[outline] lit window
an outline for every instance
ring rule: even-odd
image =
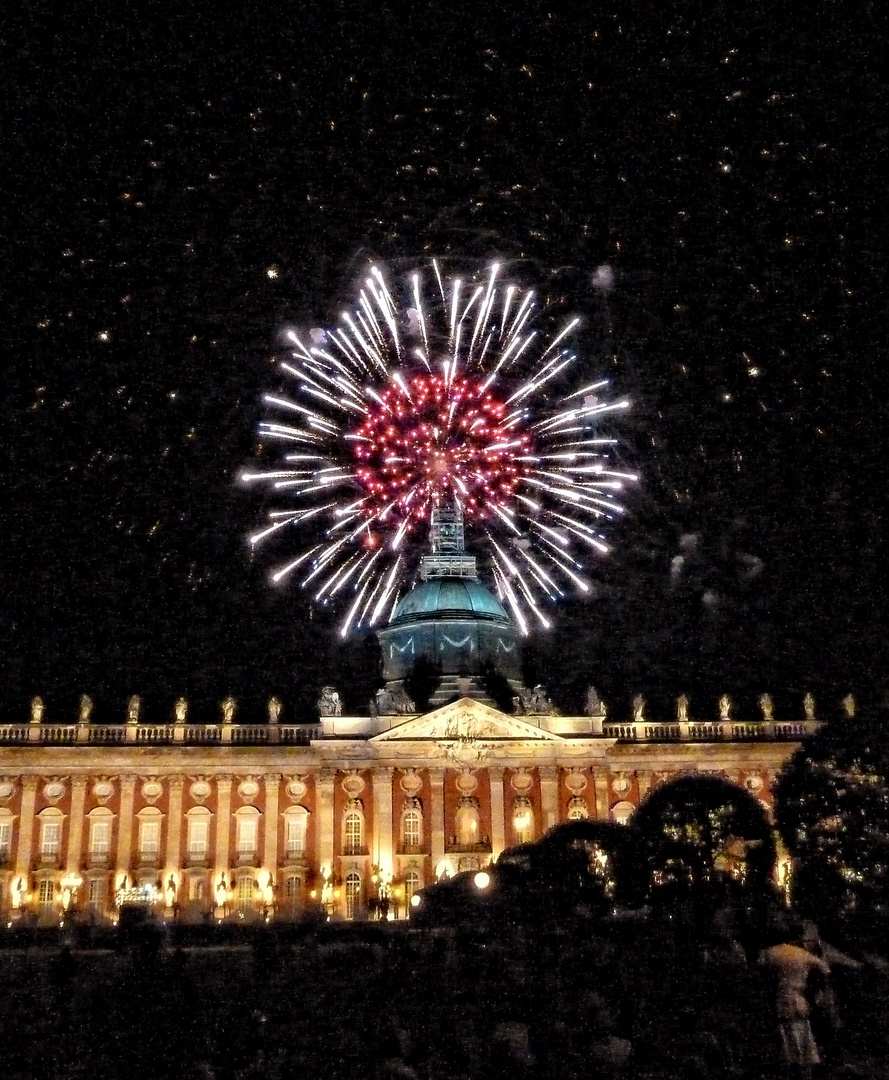
[[[55,898],[55,883],[50,880],[41,880],[38,889],[38,903],[41,911],[46,912],[52,909]]]
[[[302,856],[305,851],[307,816],[305,812],[301,814],[295,813],[288,813],[285,819],[285,847],[286,855],[291,858]]]
[[[62,827],[60,822],[51,821],[42,823],[41,838],[41,847],[40,849],[42,858],[53,858],[58,856],[60,852],[61,842],[61,833]]]
[[[0,862],[5,861],[9,856],[11,848],[11,843],[12,827],[10,822],[0,822]]]
[[[289,875],[285,881],[285,903],[287,908],[291,914],[295,914],[300,906],[303,889],[303,879],[296,875]]]
[[[569,806],[567,817],[569,821],[578,820],[586,820],[588,816],[586,805],[582,799],[578,798],[573,798]]]
[[[189,859],[196,861],[206,858],[209,846],[209,819],[202,817],[189,818],[187,839]]]
[[[237,826],[237,851],[239,855],[251,855],[256,851],[257,837],[257,818],[254,816],[243,816],[238,819]]]
[[[141,859],[149,859],[158,856],[160,848],[160,830],[161,824],[159,820],[144,820],[140,822],[139,839],[139,851]]]
[[[478,810],[475,806],[468,804],[459,807],[456,814],[456,823],[458,844],[463,847],[471,847],[478,843],[480,831],[480,819]]]
[[[102,912],[106,906],[107,884],[105,880],[101,878],[94,878],[89,880],[88,889],[88,903],[90,910],[96,913]]]
[[[407,847],[418,847],[421,845],[422,823],[420,811],[413,809],[404,812],[402,819],[402,828],[403,844]]]
[[[254,900],[254,883],[252,878],[245,876],[239,878],[237,882],[237,902],[239,911],[246,912],[253,908]]]
[[[206,893],[206,883],[203,877],[190,877],[188,896],[190,902],[195,903],[200,903],[204,901]]]
[[[363,842],[363,825],[361,813],[350,812],[345,815],[344,824],[344,855],[356,855],[361,854]]]
[[[406,906],[410,907],[412,898],[421,888],[421,883],[419,873],[415,870],[409,870],[405,877],[405,902]]]
[[[90,823],[89,844],[89,851],[91,856],[101,856],[106,855],[110,852],[111,836],[111,824],[109,821],[95,820]]]
[[[346,876],[345,883],[345,895],[346,907],[345,916],[347,920],[353,920],[357,917],[360,903],[361,885],[361,879],[357,872],[351,872]]]
[[[514,805],[513,822],[516,842],[520,844],[532,842],[534,835],[534,827],[533,812],[530,801],[526,798],[517,798]]]

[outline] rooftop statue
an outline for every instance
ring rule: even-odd
[[[726,723],[731,722],[731,714],[732,702],[729,695],[723,694],[718,700],[719,716],[720,722]]]
[[[174,713],[176,721],[181,723],[185,722],[187,717],[188,705],[187,701],[184,697],[180,697],[175,703],[174,709]]]
[[[321,717],[338,717],[342,715],[343,709],[342,702],[337,690],[331,686],[324,686],[321,690],[318,705],[319,713]]]
[[[816,721],[815,704],[814,696],[810,693],[806,693],[803,699],[804,712],[806,721]]]
[[[282,707],[280,700],[273,695],[268,701],[267,705],[268,721],[273,724],[278,723],[281,715]]]
[[[37,696],[31,699],[30,708],[30,723],[41,723],[44,713],[44,704],[41,697]]]
[[[589,716],[604,717],[607,711],[604,701],[600,698],[596,689],[592,686],[587,689],[584,710],[585,715]]]
[[[222,715],[224,723],[229,724],[233,723],[237,705],[235,700],[232,696],[228,696],[221,704]]]
[[[79,713],[79,723],[84,724],[89,724],[93,708],[93,701],[89,695],[84,694],[80,696]]]
[[[676,707],[677,722],[683,724],[689,723],[689,699],[687,695],[683,694],[677,698]]]
[[[127,706],[127,723],[136,725],[139,721],[141,710],[141,700],[138,695],[134,695],[129,698]]]
[[[771,695],[767,693],[762,693],[759,698],[759,703],[762,713],[764,722],[771,723],[774,721],[773,702]]]
[[[633,712],[633,722],[640,723],[646,722],[646,718],[644,714],[645,706],[645,697],[641,694],[635,694],[632,700]]]

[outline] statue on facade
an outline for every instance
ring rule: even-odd
[[[393,694],[395,706],[395,710],[398,715],[408,715],[416,712],[416,706],[414,702],[403,687],[397,687]]]
[[[804,695],[803,702],[804,713],[806,721],[816,721],[815,702],[813,695],[809,692]]]
[[[536,684],[533,689],[522,689],[513,699],[514,712],[518,715],[530,715],[534,716],[547,715],[553,715],[555,711],[554,707],[548,696],[546,689],[542,684]]]
[[[842,700],[842,705],[845,717],[852,720],[856,714],[856,702],[854,696],[850,693],[845,696]]]
[[[268,700],[267,707],[268,722],[276,725],[279,721],[282,709],[282,705],[280,701],[277,697],[273,696]]]
[[[677,722],[681,724],[687,724],[689,721],[689,698],[686,694],[682,694],[677,698],[676,709]]]
[[[773,701],[771,695],[767,693],[762,693],[758,700],[765,724],[774,722]]]
[[[726,723],[731,722],[731,709],[732,705],[731,698],[726,693],[720,696],[718,703],[720,722]]]
[[[128,699],[126,719],[128,724],[138,724],[141,710],[141,698],[137,695],[133,695]]]
[[[597,691],[594,687],[590,686],[587,690],[585,699],[584,712],[586,716],[605,717],[606,713],[606,707],[604,702],[599,696]]]
[[[44,706],[43,699],[39,696],[35,696],[30,703],[30,723],[41,723],[44,715]]]
[[[89,695],[83,694],[80,698],[78,719],[80,724],[89,724],[93,708],[93,701]]]
[[[324,686],[321,690],[318,702],[319,715],[322,717],[338,717],[342,715],[342,702],[336,688],[329,686]]]
[[[221,704],[222,717],[225,724],[232,724],[234,720],[237,705],[235,700],[232,696],[228,696]]]
[[[633,721],[636,723],[643,723],[647,721],[644,714],[645,706],[645,697],[641,694],[635,694],[632,700],[633,714]]]
[[[180,723],[185,723],[187,716],[188,704],[186,699],[184,697],[180,697],[175,703],[174,710],[175,720]]]
[[[416,706],[403,687],[396,686],[395,688],[383,687],[377,691],[371,703],[371,714],[377,716],[406,715],[416,713]]]

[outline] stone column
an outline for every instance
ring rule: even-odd
[[[15,872],[16,876],[25,878],[25,892],[28,887],[27,878],[32,855],[32,848],[35,820],[36,795],[38,780],[37,776],[25,776],[22,782],[22,793],[16,861]]]
[[[609,790],[607,777],[604,774],[597,771],[594,780],[596,819],[604,821],[608,819],[609,803]]]
[[[228,776],[217,776],[216,780],[217,796],[216,819],[216,846],[214,891],[218,885],[223,874],[225,874],[227,886],[232,884],[228,879],[229,863],[229,845],[231,822],[231,801],[232,777]]]
[[[319,867],[322,871],[326,870],[328,874],[332,874],[334,869],[334,787],[335,769],[324,768],[319,771],[317,778],[317,802],[318,824],[317,838]]]
[[[649,793],[651,786],[651,773],[647,771],[642,771],[637,773],[637,779],[639,795],[639,805],[643,802]]]
[[[383,873],[394,874],[393,819],[393,795],[392,788],[394,769],[390,767],[375,767],[372,774],[375,836],[373,846],[368,849],[374,852],[374,861]]]
[[[267,774],[264,779],[265,787],[264,857],[263,864],[266,870],[271,874],[274,880],[277,876],[279,820],[279,788],[281,780],[280,774]]]
[[[504,767],[490,766],[488,771],[490,786],[491,826],[492,860],[496,859],[506,846],[505,837],[504,789],[503,785]]]
[[[553,827],[559,821],[558,804],[558,770],[556,766],[539,766],[542,818],[542,828],[544,832]]]
[[[134,795],[136,780],[135,776],[122,776],[120,782],[120,813],[118,835],[116,877],[114,888],[119,888],[121,877],[129,874],[132,856],[132,835],[133,823]]]
[[[72,780],[71,813],[68,841],[66,868],[67,874],[73,874],[77,872],[81,862],[85,802],[86,778],[77,777]]]
[[[431,854],[433,875],[437,874],[437,869],[445,854],[445,812],[444,787],[445,769],[437,767],[428,769],[431,787]]]
[[[166,862],[164,873],[164,885],[165,889],[171,875],[178,879],[179,872],[181,865],[181,850],[183,790],[184,781],[182,776],[173,776],[168,779],[168,810],[167,829]]]

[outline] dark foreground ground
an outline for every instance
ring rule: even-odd
[[[137,936],[126,942],[75,941],[63,950],[58,939],[38,943],[8,939],[0,945],[0,1051],[4,1080],[198,1077],[219,1080],[253,1077],[373,1078],[399,1036],[406,1057],[422,1080],[486,1077],[629,1077],[640,1080],[729,1077],[750,1080],[786,1075],[777,1060],[768,988],[760,971],[731,950],[704,945],[669,923],[642,922],[596,931],[482,934],[411,930],[403,925],[324,928],[297,936],[274,930],[201,945]],[[844,1021],[818,1076],[881,1080],[889,1078],[889,980],[878,962],[834,977]],[[503,1035],[510,1023],[527,1026],[531,1056],[506,1068]]]

